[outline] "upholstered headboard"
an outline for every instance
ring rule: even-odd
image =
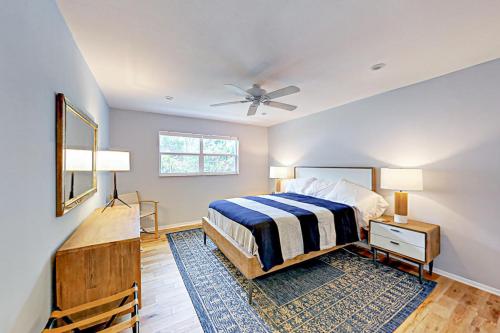
[[[323,179],[337,181],[343,178],[351,182],[365,187],[374,191],[376,191],[376,181],[375,168],[369,167],[307,167],[299,166],[294,168],[294,174],[295,178],[303,178],[314,177],[319,179]]]

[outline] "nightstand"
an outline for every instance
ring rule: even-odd
[[[434,258],[438,256],[440,252],[440,226],[418,221],[410,220],[405,224],[395,223],[392,216],[383,216],[377,219],[370,220],[369,233],[369,243],[373,252],[373,261],[376,262],[377,250],[385,252],[388,260],[390,254],[406,259],[419,265],[419,279],[422,284],[423,265],[429,264],[429,272],[432,276],[433,262]]]

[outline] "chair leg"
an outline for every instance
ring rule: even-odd
[[[157,239],[159,238],[158,229],[158,208],[156,202],[155,204],[155,212],[154,216],[156,217],[154,217],[155,221],[154,219],[155,227],[155,238]]]
[[[139,305],[137,304],[135,304],[133,308],[132,315],[132,317],[140,315],[139,314]],[[133,332],[134,333],[139,333],[139,328],[140,324],[139,321],[137,321],[132,328]],[[138,293],[137,289],[134,292],[134,300],[138,300]],[[137,287],[137,284],[134,282],[133,286],[136,287]]]

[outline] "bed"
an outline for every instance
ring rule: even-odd
[[[215,201],[210,204],[208,216],[201,219],[205,243],[207,235],[222,252],[239,270],[249,280],[248,301],[252,302],[253,279],[282,269],[338,249],[359,240],[359,218],[357,210],[342,204],[304,195],[286,193],[273,195],[253,196]],[[294,174],[296,179],[307,179],[312,177],[335,182],[344,179],[374,191],[376,187],[375,169],[370,167],[295,167]],[[269,223],[262,220],[271,217]],[[311,221],[311,211],[314,215]],[[279,233],[279,240],[275,238]]]

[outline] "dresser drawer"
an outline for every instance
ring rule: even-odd
[[[402,242],[414,245],[418,247],[425,248],[426,238],[424,233],[413,231],[398,227],[385,224],[379,223],[372,221],[370,228],[370,234],[372,238],[374,234],[388,238],[397,242]]]
[[[371,245],[385,249],[420,261],[425,261],[425,247],[420,247],[400,241],[398,241],[379,235],[371,233],[370,240]]]

